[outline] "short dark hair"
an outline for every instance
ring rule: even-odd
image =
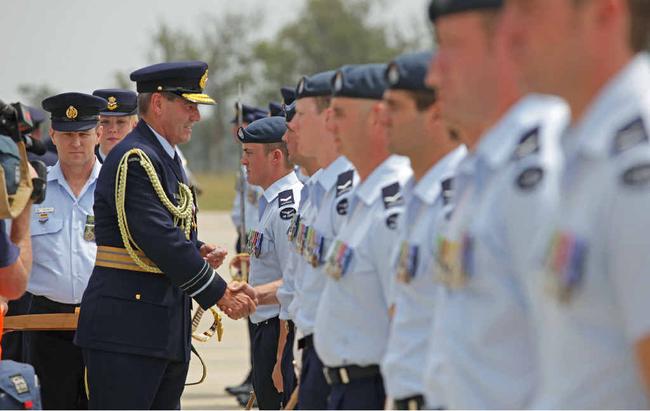
[[[650,47],[650,1],[646,0],[627,0],[630,17],[629,45],[634,53],[637,53],[646,50]],[[586,0],[573,0],[574,6],[579,7],[585,4]]]
[[[417,111],[422,111],[426,110],[434,104],[436,103],[437,99],[436,90],[411,90],[410,94],[416,105]]]
[[[317,96],[316,98],[315,96],[315,101],[318,114],[320,114],[330,106],[331,100],[331,96]]]
[[[282,152],[285,162],[285,166],[290,169],[293,165],[289,159],[289,155],[287,145],[284,141],[279,142],[263,144],[265,154],[268,154],[275,150],[279,150]]]
[[[146,115],[149,109],[151,103],[151,99],[154,93],[140,93],[138,96],[138,114],[141,116]],[[173,101],[177,99],[182,98],[175,93],[167,92],[158,92],[169,101]]]

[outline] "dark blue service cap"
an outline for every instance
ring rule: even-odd
[[[285,86],[280,89],[283,100],[283,104],[287,104],[287,105],[291,104],[295,100],[296,96],[294,87]]]
[[[422,90],[426,90],[433,91],[425,83],[428,67],[433,56],[433,52],[427,51],[422,52],[408,53],[399,56],[389,63],[385,73],[386,80],[390,89],[399,89],[415,91]]]
[[[268,117],[269,112],[261,108],[239,103],[235,103],[234,107],[235,109],[235,115],[231,121],[232,124],[238,124],[238,117],[241,109],[242,117],[242,122],[249,124],[256,120],[263,118]]]
[[[296,99],[308,97],[320,97],[325,96],[329,97],[332,93],[331,89],[332,79],[336,73],[334,70],[330,70],[309,76],[305,76],[300,79],[296,88]]]
[[[208,80],[208,67],[207,63],[199,61],[179,61],[177,62],[169,62],[156,64],[139,69],[130,74],[130,80],[137,82],[137,89],[138,93],[164,92],[170,92],[178,95],[191,102],[199,104],[216,104],[212,98],[203,92]]]
[[[238,131],[238,137],[241,143],[260,143],[265,144],[281,142],[287,128],[286,125],[285,118],[281,116],[273,116],[271,117],[267,117],[254,121],[246,127],[240,127]]]
[[[44,122],[47,118],[47,116],[46,112],[36,107],[28,106],[27,108],[32,121],[33,126],[37,126]]]
[[[493,9],[500,8],[503,4],[503,0],[431,0],[429,7],[429,19],[433,22],[439,17],[451,14],[482,9]]]
[[[122,89],[98,89],[93,92],[93,95],[103,98],[108,102],[107,108],[99,113],[104,116],[129,116],[137,113],[137,94],[133,91]]]
[[[269,111],[271,116],[283,116],[283,105],[280,103],[274,102],[270,102],[268,108],[269,106]]]
[[[364,64],[362,65],[351,65],[345,66],[337,71],[331,83],[331,90],[333,97],[344,97],[370,99],[381,100],[387,85],[385,80],[386,64]]]
[[[43,109],[51,113],[51,120],[52,128],[57,131],[67,132],[74,131],[84,131],[96,127],[98,123],[100,111],[106,110],[107,105],[107,101],[100,97],[81,93],[71,92],[69,93],[64,93],[49,97],[42,101],[42,105]]]
[[[283,106],[283,112],[287,123],[292,121],[292,120],[296,113],[296,103],[295,101],[291,103],[291,104]]]

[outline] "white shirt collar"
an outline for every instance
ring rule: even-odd
[[[153,133],[163,148],[166,153],[173,159],[175,155],[176,152],[175,147],[170,144],[168,140],[161,135],[148,124],[147,125]]]

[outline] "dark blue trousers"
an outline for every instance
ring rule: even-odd
[[[300,385],[298,405],[301,410],[321,410],[328,408],[328,398],[330,394],[330,387],[325,378],[323,371],[323,365],[314,348],[313,343],[305,346],[302,350],[302,365],[300,379]]]
[[[282,395],[275,389],[272,378],[272,373],[276,362],[280,324],[278,317],[275,317],[254,325],[253,348],[253,358],[252,381],[257,400],[258,406],[260,410],[268,409],[277,410],[281,407]]]
[[[2,339],[2,359],[9,360],[13,360],[17,362],[28,362],[27,355],[27,347],[25,341],[24,332],[20,331],[16,331],[5,334]],[[7,315],[11,316],[28,314],[31,306],[32,298],[32,294],[26,292],[22,297],[16,300],[13,300],[8,303],[8,311]]]
[[[180,409],[180,401],[186,379],[189,366],[189,362],[175,362],[163,359],[130,354],[88,349],[83,349],[84,359],[87,369],[87,385],[89,393],[89,409]]]
[[[328,409],[346,410],[354,409],[359,410],[380,410],[384,409],[385,399],[385,392],[381,375],[373,376],[375,377],[354,380],[347,384],[335,384],[331,386],[331,391],[328,403]]]

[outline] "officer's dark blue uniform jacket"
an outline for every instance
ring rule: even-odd
[[[160,202],[146,173],[138,161],[130,161],[128,170],[125,207],[129,228],[134,241],[164,274],[147,273],[95,266],[83,298],[75,344],[86,348],[143,355],[179,361],[188,361],[190,353],[191,302],[190,295],[204,308],[212,307],[224,294],[227,285],[201,257],[198,250],[201,245],[194,227],[189,242],[181,229],[175,226],[171,215]],[[151,160],[168,198],[177,204],[178,182],[186,179],[181,167],[166,153],[147,124],[141,120],[135,129],[113,149],[104,162],[96,187],[94,208],[96,242],[98,246],[124,247],[118,228],[115,200],[115,179],[119,162],[126,152],[134,148],[142,149]]]

